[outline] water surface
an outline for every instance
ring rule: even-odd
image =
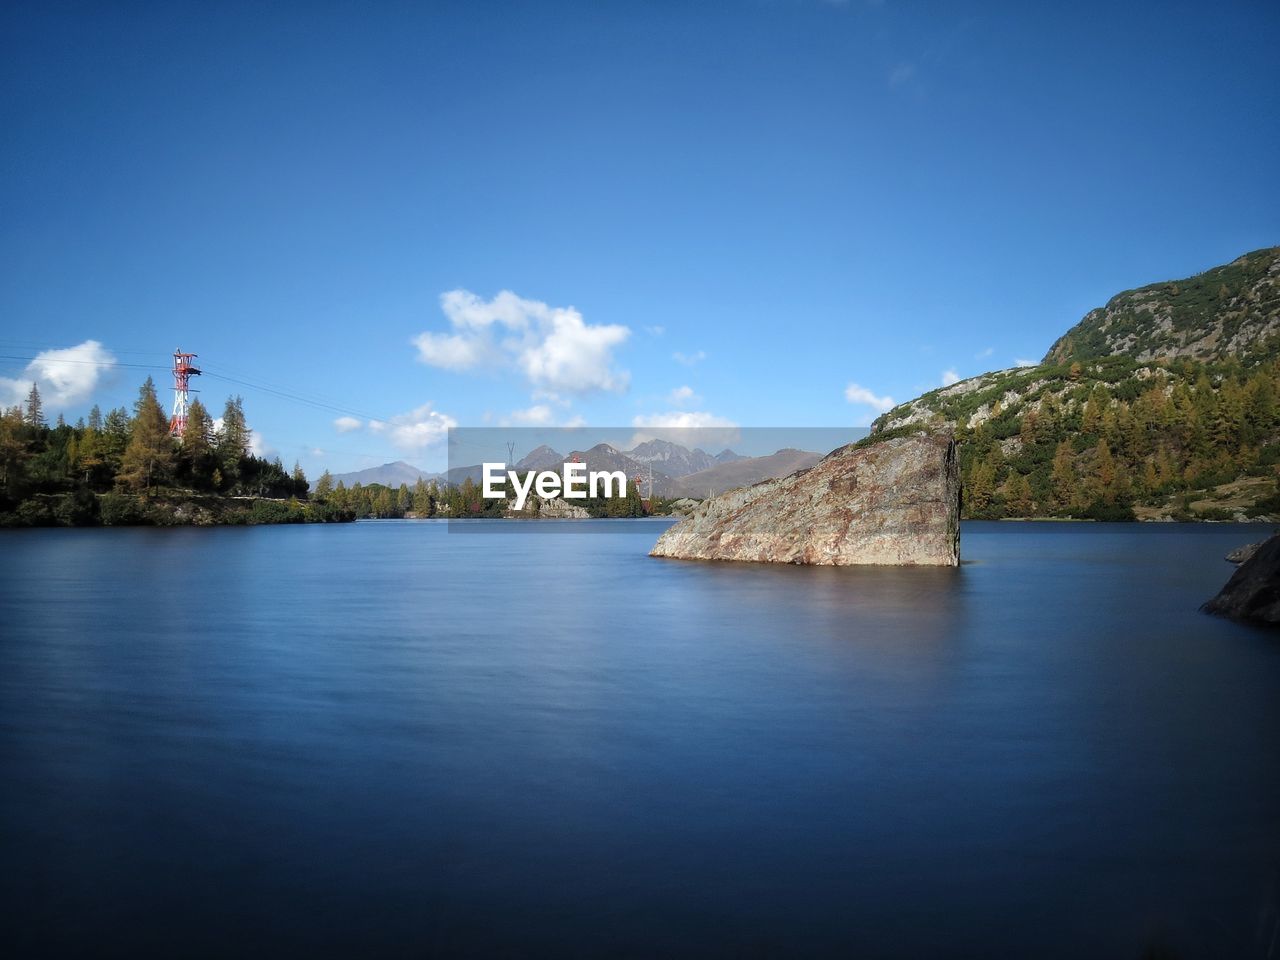
[[[1270,528],[1210,525],[965,524],[962,569],[820,569],[663,561],[644,556],[650,540],[611,528],[580,536],[450,536],[439,523],[399,523],[202,530],[41,530],[0,534],[0,852],[5,938],[20,954],[479,956],[1133,956],[1160,949],[1182,956],[1267,957],[1280,915],[1280,646],[1276,635],[1197,613],[1231,572],[1221,555]]]

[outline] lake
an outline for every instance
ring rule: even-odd
[[[647,558],[662,524],[590,521],[590,534],[465,536],[430,521],[249,528],[7,531],[0,535],[0,870],[9,955],[665,956],[1280,957],[1280,635],[1196,612],[1231,574],[1225,551],[1271,533],[1266,525],[964,524],[961,569],[834,569],[695,563]]]

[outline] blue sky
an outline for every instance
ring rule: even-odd
[[[176,345],[197,352],[211,374],[198,383],[214,413],[237,391],[265,448],[318,474],[401,458],[426,467],[443,463],[442,428],[457,425],[664,423],[823,426],[865,424],[884,405],[957,378],[1041,357],[1054,338],[1115,291],[1195,272],[1280,241],[1280,4],[992,4],[777,2],[444,4],[6,4],[0,16],[0,119],[6,132],[0,158],[0,374],[5,404],[36,375],[52,407],[74,419],[93,405],[130,403],[148,371],[168,394],[167,358]]]

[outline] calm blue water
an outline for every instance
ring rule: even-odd
[[[458,536],[433,523],[375,523],[328,527],[4,532],[0,542],[0,891],[9,956],[44,955],[661,956],[1147,956],[1267,957],[1280,919],[1280,635],[1205,617],[1196,610],[1230,575],[1225,550],[1269,533],[1269,527],[966,524],[961,569],[819,569],[658,561],[644,555],[652,539],[624,534]]]

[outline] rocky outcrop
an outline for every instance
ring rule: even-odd
[[[1234,549],[1225,554],[1225,559],[1229,562],[1236,564],[1240,564],[1250,559],[1258,550],[1262,546],[1261,542],[1243,545]]]
[[[689,516],[665,531],[651,552],[652,556],[686,559],[729,560],[828,565],[958,565],[960,485],[955,442],[949,434],[921,434],[847,446],[835,450],[812,467],[780,479],[768,480],[706,500]]]
[[[561,498],[542,498],[535,495],[529,498],[523,510],[505,509],[504,516],[509,519],[586,519],[591,516],[585,508],[568,502]]]
[[[1250,558],[1241,563],[1218,595],[1201,608],[1207,612],[1232,618],[1275,625],[1280,624],[1280,534],[1264,542]]]

